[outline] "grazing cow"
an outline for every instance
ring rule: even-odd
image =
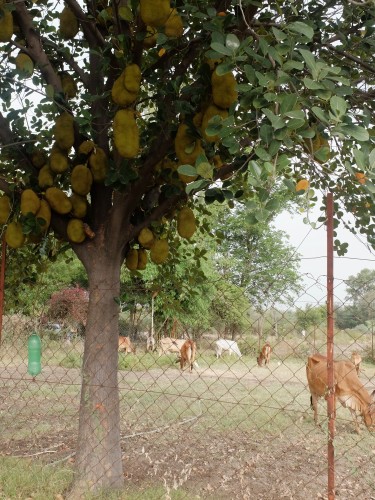
[[[185,339],[177,339],[167,337],[159,339],[158,352],[160,357],[162,354],[175,353],[179,354],[182,346],[185,343]]]
[[[271,355],[272,351],[271,345],[267,341],[264,346],[262,348],[257,358],[257,362],[259,366],[262,366],[264,360],[265,366],[269,365]]]
[[[180,350],[180,356],[178,360],[176,360],[180,362],[180,367],[182,371],[187,363],[190,373],[192,372],[193,366],[195,362],[196,352],[196,343],[192,340],[186,340],[182,346]]]
[[[335,401],[338,399],[343,406],[349,409],[353,417],[357,433],[359,433],[359,425],[357,419],[357,412],[363,417],[365,425],[369,427],[375,424],[375,407],[374,398],[375,390],[371,397],[358,377],[357,373],[353,365],[350,361],[334,361],[334,385]],[[306,368],[306,372],[309,388],[311,395],[311,402],[314,413],[314,422],[318,425],[318,406],[317,402],[319,397],[328,397],[327,366],[327,358],[319,354],[315,354],[308,357]]]
[[[242,357],[242,355],[239,349],[237,342],[232,340],[222,339],[218,339],[216,342],[215,350],[216,356],[217,358],[221,357],[222,353],[227,351],[230,355],[233,353],[237,355],[238,357]]]
[[[356,369],[358,375],[360,370],[360,365],[362,361],[362,359],[359,353],[355,351],[353,351],[351,355],[351,360],[355,367]]]
[[[121,336],[119,336],[118,341],[118,352],[133,353],[135,354],[136,350],[135,346],[132,344],[129,337]]]

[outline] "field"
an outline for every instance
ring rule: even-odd
[[[253,356],[247,355],[239,359],[227,356],[217,360],[209,350],[198,357],[199,366],[192,375],[187,372],[181,374],[173,357],[139,353],[135,356],[119,354],[119,380],[121,395],[121,429],[126,489],[111,498],[142,499],[303,499],[326,498],[327,478],[326,449],[327,445],[326,412],[324,402],[320,406],[321,427],[315,427],[309,405],[309,393],[306,387],[305,362],[302,357],[286,355],[281,345],[272,358],[270,368],[258,367]],[[61,498],[72,479],[79,403],[81,343],[61,346],[58,342],[49,342],[44,355],[43,372],[34,380],[28,375],[23,348],[15,346],[3,349],[0,361],[1,432],[0,443],[0,498],[29,498],[52,499]],[[336,472],[336,489],[338,498],[375,499],[375,437],[362,425],[361,435],[355,434],[349,411],[338,407],[337,436],[335,440]],[[364,382],[373,378],[374,366],[366,363],[360,376]]]

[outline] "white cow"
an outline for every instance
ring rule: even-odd
[[[222,353],[226,351],[228,351],[230,355],[233,353],[237,355],[238,357],[242,357],[242,355],[239,349],[237,342],[232,340],[222,339],[218,339],[216,342],[215,352],[217,358],[221,357]]]

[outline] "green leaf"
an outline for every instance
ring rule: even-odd
[[[180,173],[184,175],[190,176],[192,177],[197,175],[197,173],[196,168],[191,165],[185,164],[184,165],[180,165],[177,170]]]
[[[312,39],[314,35],[314,31],[312,27],[305,23],[298,21],[290,23],[290,24],[286,25],[289,30],[299,34],[301,34],[310,40]]]
[[[341,127],[342,131],[346,134],[361,142],[365,142],[369,140],[369,134],[367,130],[363,127],[355,125],[346,124],[342,124]]]
[[[296,104],[298,98],[296,94],[285,94],[280,97],[282,97],[281,101],[280,110],[281,114],[288,112],[293,110]]]
[[[254,151],[255,153],[258,157],[259,158],[264,161],[269,161],[271,160],[271,156],[269,154],[265,149],[261,147],[257,147]]]
[[[370,152],[369,157],[369,168],[370,170],[374,170],[375,168],[375,148]]]
[[[345,115],[347,110],[348,105],[346,101],[341,97],[337,96],[333,96],[330,100],[330,105],[332,110],[335,115],[340,117]]]
[[[233,34],[228,34],[226,38],[226,46],[234,52],[239,48],[240,44],[240,42],[237,36]]]
[[[211,48],[220,54],[224,55],[231,56],[233,55],[233,51],[229,48],[220,43],[216,42],[212,42],[211,44]]]
[[[311,90],[324,90],[324,86],[321,83],[317,82],[316,81],[306,77],[306,78],[303,79],[304,84],[306,87],[307,88]]]
[[[270,110],[266,108],[262,108],[263,112],[270,121],[274,130],[282,129],[285,125],[285,123],[282,117],[276,115]]]
[[[272,27],[272,31],[274,35],[276,40],[278,41],[282,41],[289,37],[289,36],[282,31],[274,27]]]
[[[280,207],[280,203],[278,199],[274,198],[273,198],[266,203],[265,208],[267,211],[272,212],[277,211]]]
[[[122,19],[130,22],[134,20],[134,18],[133,14],[131,10],[128,6],[122,6],[118,8],[119,17]]]
[[[329,120],[327,114],[320,108],[316,106],[313,106],[311,110],[315,115],[318,119],[324,123],[328,124],[329,122]]]
[[[190,183],[186,186],[185,191],[188,195],[189,194],[193,191],[200,190],[206,188],[209,184],[210,183],[206,180],[204,179],[200,179]]]
[[[353,150],[353,154],[358,168],[363,170],[367,168],[367,166],[364,153],[362,151],[355,148]]]
[[[213,173],[213,167],[210,163],[206,162],[202,162],[197,166],[196,171],[200,176],[206,179],[212,179]]]
[[[314,79],[317,79],[317,76],[318,72],[316,63],[314,55],[309,51],[304,49],[298,49],[301,54],[312,74]]]
[[[230,63],[225,62],[220,64],[216,67],[216,73],[221,76],[232,71],[235,67],[235,66],[233,63],[229,62]]]

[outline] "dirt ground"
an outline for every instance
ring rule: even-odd
[[[277,427],[257,425],[257,413],[253,415],[254,425],[228,425],[228,428],[209,424],[205,413],[197,413],[188,418],[180,417],[164,426],[151,421],[139,431],[131,426],[123,426],[122,441],[125,482],[125,493],[138,494],[139,499],[146,499],[144,491],[151,487],[161,487],[164,499],[181,498],[192,499],[307,500],[327,497],[326,437],[324,430],[313,427],[306,391],[306,411],[295,416],[292,425],[282,431]],[[0,438],[0,455],[32,458],[43,463],[73,464],[77,429],[77,413],[79,402],[80,370],[57,367],[45,367],[37,383],[27,375],[25,366],[8,366],[0,370],[0,426],[8,431]],[[355,436],[349,424],[337,436],[336,486],[337,498],[367,500],[375,499],[375,475],[374,436],[364,429],[361,437]],[[121,372],[120,377],[120,389],[140,382],[146,386],[155,381],[162,387],[171,386],[181,380],[191,384],[193,380],[209,385],[212,381],[229,382],[240,374],[234,370],[220,370],[211,368],[181,376],[177,369],[169,370],[157,369],[150,372]],[[287,370],[281,371],[276,364],[267,369],[242,373],[240,379],[244,387],[260,385],[266,389],[276,382],[286,385],[293,391],[299,385],[304,390],[303,381],[297,372],[292,377]],[[36,383],[42,388],[49,384],[63,389],[43,397],[43,407],[24,407],[24,398],[19,397],[34,388]],[[32,433],[28,430],[34,422],[46,426]],[[61,411],[56,410],[57,400],[61,406]],[[72,389],[68,395],[66,387]]]

